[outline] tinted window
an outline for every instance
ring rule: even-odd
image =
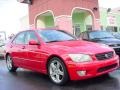
[[[29,31],[28,33],[27,31],[27,36],[25,41],[27,45],[28,44],[30,40],[34,40],[38,41],[37,36],[36,38],[35,32],[31,31]]]
[[[103,31],[98,31],[94,32],[90,32],[89,35],[90,39],[97,39],[110,38],[114,38],[114,37],[111,33]]]
[[[23,33],[18,34],[13,41],[14,44],[25,44],[25,38],[26,32],[21,32]]]
[[[76,38],[70,34],[67,33],[63,31],[57,30],[39,30],[38,32],[40,36],[45,42],[49,42],[62,41],[72,40],[76,40]]]

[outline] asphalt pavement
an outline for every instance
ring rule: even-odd
[[[99,77],[86,80],[78,81],[70,81],[64,86],[58,86],[54,84],[49,80],[48,76],[42,74],[27,70],[23,69],[21,69],[21,68],[16,71],[18,72],[12,73],[11,73],[7,70],[5,62],[5,60],[0,60],[0,90],[120,90],[120,69],[117,70],[113,72],[108,75],[104,75]]]

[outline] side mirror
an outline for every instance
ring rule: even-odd
[[[39,45],[38,41],[34,40],[30,40],[29,43],[29,45]]]

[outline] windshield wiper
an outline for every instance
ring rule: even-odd
[[[48,41],[45,43],[57,42],[62,42],[58,40],[54,40],[52,41]]]
[[[100,40],[100,38],[94,38],[91,40]]]
[[[73,41],[78,39],[71,39],[69,40],[65,40],[68,41]]]
[[[114,38],[112,37],[101,37],[104,38]]]
[[[48,41],[45,43],[56,42],[62,42],[62,40],[52,40],[54,41]],[[71,39],[69,40],[63,40],[64,41],[72,41],[77,39]]]

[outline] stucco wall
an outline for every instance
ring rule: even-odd
[[[99,8],[98,7],[98,0],[56,0],[58,1],[54,0],[33,0],[33,4],[31,5],[29,5],[29,17],[30,23],[29,21],[30,25],[34,26],[32,25],[35,24],[35,20],[36,16],[43,12],[47,11],[45,10],[49,10],[53,11],[54,16],[57,17],[61,15],[66,15],[71,16],[73,8],[78,7],[82,9],[86,9],[91,11],[92,12],[93,12],[93,17],[95,18],[94,20],[95,24],[96,22],[95,23],[96,19],[99,19],[99,9],[96,10],[98,11],[93,11],[94,6],[95,7]]]

